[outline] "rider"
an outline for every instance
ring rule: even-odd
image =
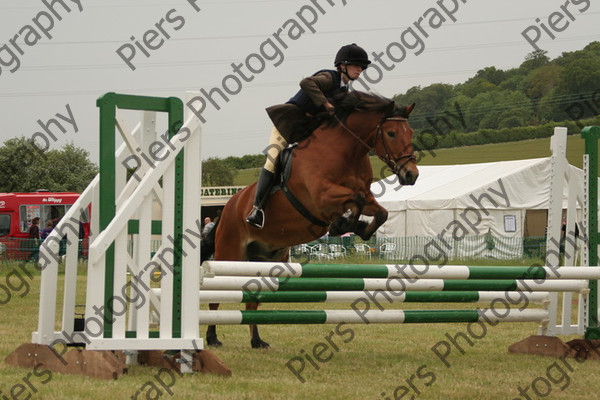
[[[348,90],[350,82],[358,78],[363,70],[370,64],[366,51],[354,43],[341,47],[336,55],[334,63],[336,70],[321,70],[309,77],[303,79],[300,83],[301,89],[286,103],[267,108],[267,113],[274,124],[267,149],[267,159],[264,166],[260,172],[252,210],[246,219],[248,223],[260,229],[264,226],[264,214],[263,210],[274,182],[275,169],[278,156],[282,149],[290,143],[298,142],[306,138],[312,133],[308,127],[312,116],[322,111],[326,111],[330,114],[334,113],[335,107],[327,100],[339,92]]]

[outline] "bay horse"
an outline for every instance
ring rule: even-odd
[[[299,212],[280,190],[272,193],[265,207],[265,223],[263,229],[258,229],[245,222],[245,218],[252,208],[256,183],[235,194],[226,205],[217,224],[202,243],[202,260],[207,259],[214,253],[214,260],[245,261],[267,261],[284,262],[289,259],[289,247],[315,240],[328,232],[333,236],[353,232],[367,241],[387,219],[388,213],[375,199],[370,189],[373,177],[369,156],[370,151],[375,152],[398,177],[401,185],[413,185],[419,176],[412,144],[413,129],[408,125],[408,117],[415,106],[399,107],[392,101],[375,95],[354,91],[336,97],[333,101],[336,116],[326,116],[324,122],[305,140],[294,149],[291,173],[287,183],[289,190],[313,217],[313,223]],[[252,348],[265,348],[270,346],[260,338],[256,324],[250,326]],[[215,326],[208,326],[206,339],[208,345],[220,346]],[[246,303],[246,310],[256,310],[259,303]],[[372,217],[369,223],[359,219],[360,215]],[[218,309],[219,304],[209,304],[211,310]],[[315,219],[323,223],[315,224]]]

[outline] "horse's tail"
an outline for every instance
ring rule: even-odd
[[[213,256],[215,249],[215,242],[216,232],[219,221],[218,219],[215,224],[212,228],[201,241],[200,247],[201,249],[201,263]]]

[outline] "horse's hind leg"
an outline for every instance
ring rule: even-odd
[[[257,325],[249,325],[250,332],[251,336],[251,348],[268,348],[271,346],[267,342],[263,341],[260,337]],[[246,310],[254,311],[258,309],[260,303],[246,303]]]
[[[252,348],[270,348],[269,344],[260,338],[257,325],[249,325],[250,332],[251,336],[251,344]],[[215,325],[211,325],[207,327],[206,338],[207,345],[217,347],[222,347],[222,342],[218,339]],[[246,310],[251,310],[253,311],[258,309],[259,303],[246,303]],[[219,307],[219,303],[209,303],[209,310],[218,310]]]
[[[209,325],[207,328],[206,337],[206,341],[207,345],[211,346],[218,347],[222,346],[222,342],[218,341],[216,330],[216,326],[214,325]],[[220,304],[216,303],[209,303],[209,309],[214,311],[218,310]]]
[[[216,231],[215,238],[215,245],[214,260],[229,260],[234,261],[246,259],[245,247],[242,243],[244,242],[243,231],[240,227],[241,224],[245,224],[241,213],[236,213],[236,208],[234,203],[227,205],[223,212]],[[216,325],[208,325],[206,333],[206,343],[210,346],[223,346],[217,336]],[[209,303],[209,310],[216,311],[219,307],[219,303]],[[238,243],[238,246],[232,245],[232,243]]]
[[[248,245],[247,251],[249,260],[252,261],[264,261],[287,262],[289,259],[289,248],[284,248],[272,250],[257,242],[253,242]],[[267,342],[263,341],[260,337],[257,325],[249,325],[251,337],[251,344],[252,348],[269,348],[270,346]],[[246,303],[246,310],[254,311],[258,309],[260,303]]]

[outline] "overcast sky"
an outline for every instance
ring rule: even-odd
[[[261,153],[266,144],[271,124],[263,108],[284,102],[296,92],[301,79],[323,68],[331,68],[336,51],[342,45],[355,42],[370,52],[380,53],[379,69],[369,70],[370,89],[389,97],[415,86],[440,82],[453,84],[462,82],[484,67],[493,66],[504,69],[517,67],[534,48],[522,35],[526,29],[531,42],[543,49],[553,58],[566,51],[578,50],[593,40],[600,40],[600,3],[580,0],[430,0],[418,1],[396,0],[225,0],[221,1],[153,0],[63,0],[70,12],[57,3],[53,15],[41,0],[1,0],[0,12],[0,141],[19,136],[29,137],[42,130],[37,120],[47,121],[58,113],[70,120],[69,109],[79,132],[69,121],[58,119],[67,131],[63,134],[54,126],[57,141],[51,140],[53,148],[71,141],[90,152],[93,162],[98,158],[98,120],[95,99],[108,91],[132,94],[184,97],[187,90],[229,89],[228,102],[214,92],[213,98],[220,110],[202,95],[206,103],[202,158]],[[45,35],[43,30],[51,24],[50,15],[54,26]],[[144,45],[144,37],[156,50]],[[136,40],[143,49],[134,46]]]

